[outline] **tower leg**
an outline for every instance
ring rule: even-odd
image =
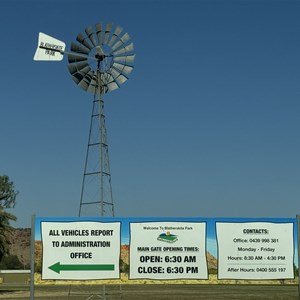
[[[111,178],[108,149],[107,136],[105,122],[104,103],[102,94],[100,93],[94,95],[92,112],[89,133],[88,143],[83,177],[79,211],[79,216],[114,216],[114,208],[113,199]]]

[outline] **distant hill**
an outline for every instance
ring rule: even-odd
[[[18,229],[13,229],[12,233],[9,237],[10,244],[9,247],[9,251],[10,255],[16,255],[23,266],[28,268],[29,265],[30,267],[31,235],[31,229],[29,228],[16,228]]]

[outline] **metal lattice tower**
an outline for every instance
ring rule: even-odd
[[[114,208],[109,158],[107,136],[105,122],[104,106],[103,93],[98,92],[94,94],[89,134],[87,150],[84,171],[81,194],[79,212],[79,216],[94,215],[100,207],[100,215],[103,216],[107,215],[114,216]]]
[[[85,29],[85,35],[80,33],[76,38],[77,43],[71,43],[71,54],[68,54],[69,63],[68,68],[76,84],[86,91],[92,92],[94,95],[86,157],[80,201],[79,216],[114,216],[114,207],[109,159],[107,137],[107,133],[105,125],[104,102],[104,94],[116,89],[127,80],[129,75],[133,69],[133,64],[135,56],[132,52],[133,50],[133,43],[129,43],[130,39],[128,33],[123,33],[123,29],[118,26],[113,30],[112,24],[108,24],[104,27],[100,24],[96,24],[95,30],[90,26]]]

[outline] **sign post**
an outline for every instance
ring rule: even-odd
[[[30,267],[30,300],[34,300],[34,282],[35,264],[35,255],[34,257],[35,251],[35,215],[32,215],[31,222],[31,252],[30,256],[31,260]]]
[[[300,300],[300,276],[299,272],[300,258],[300,253],[299,249],[300,243],[300,215],[298,215],[296,216],[297,220],[297,235],[298,251],[298,300]]]

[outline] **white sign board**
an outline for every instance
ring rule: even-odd
[[[216,222],[216,227],[218,250],[218,279],[225,279],[290,279],[294,278],[294,273],[293,264],[294,258],[293,223],[248,222],[242,223],[230,223]]]
[[[45,34],[40,32],[39,35],[38,42],[38,46],[35,53],[34,58],[35,61],[61,61],[63,58],[63,53],[66,47],[65,43],[57,39]]]
[[[206,256],[206,222],[144,222],[142,223],[130,223],[130,279],[138,279],[142,278],[147,279],[208,279],[208,274]]]
[[[77,280],[100,279],[116,279],[120,277],[119,269],[120,249],[120,222],[106,222],[108,223],[89,221],[72,222],[41,222],[41,233],[43,250],[42,267],[42,279],[68,279]]]

